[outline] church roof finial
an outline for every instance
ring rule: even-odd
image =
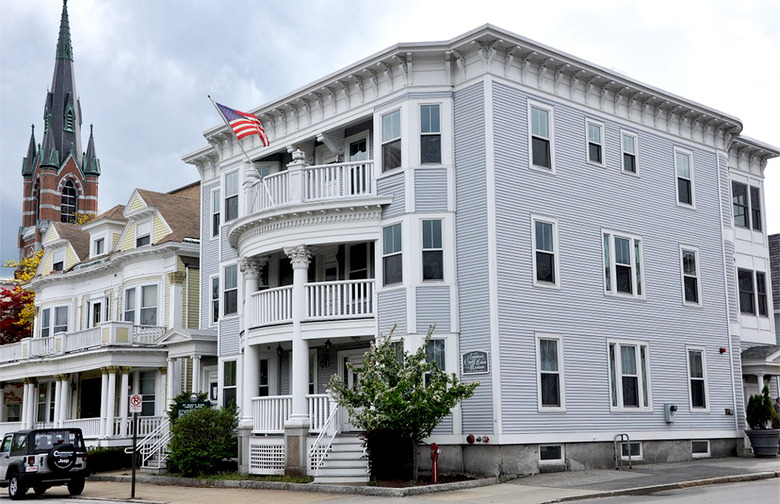
[[[73,60],[73,52],[71,44],[71,40],[69,26],[69,22],[67,8],[67,0],[63,0],[63,5],[56,55],[56,59],[64,59]]]
[[[93,132],[93,125],[90,123],[90,135],[87,150],[84,159],[84,167],[83,171],[85,175],[93,175],[100,176],[100,162],[96,155]]]

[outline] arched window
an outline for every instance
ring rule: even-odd
[[[75,222],[78,208],[78,192],[72,180],[68,180],[63,186],[61,196],[61,222]]]
[[[40,218],[40,182],[36,181],[33,188],[34,206],[35,223],[37,223]]]

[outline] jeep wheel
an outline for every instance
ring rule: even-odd
[[[17,474],[13,474],[10,479],[8,489],[9,495],[11,499],[16,500],[23,498],[25,494],[27,489],[23,486]]]
[[[76,496],[81,494],[85,486],[85,482],[84,478],[73,478],[67,485],[68,490],[70,495]]]
[[[69,470],[75,464],[76,458],[76,452],[75,447],[71,444],[66,443],[64,444],[54,446],[49,452],[47,459],[47,463],[50,469],[54,472],[64,472]]]
[[[40,496],[44,494],[48,488],[48,487],[38,485],[40,486],[37,486],[33,487],[36,495]]]

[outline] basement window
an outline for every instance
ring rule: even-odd
[[[692,454],[692,458],[708,458],[711,456],[710,447],[710,440],[695,440],[691,442]]]
[[[563,445],[539,445],[539,462],[543,464],[562,463],[564,462],[563,457],[564,454]]]

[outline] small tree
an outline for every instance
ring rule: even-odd
[[[34,301],[36,296],[33,291],[21,287],[34,277],[44,251],[39,251],[19,261],[9,260],[4,262],[4,266],[15,269],[14,278],[15,286],[11,289],[0,289],[0,344],[13,343],[31,335],[35,311]]]
[[[213,474],[219,471],[224,460],[235,457],[237,448],[236,437],[236,429],[238,424],[237,411],[234,406],[227,408],[205,408],[197,409],[179,418],[172,424],[171,431],[173,435],[170,446],[171,452],[169,458],[172,467],[182,472],[184,476],[194,476],[202,474]]]
[[[398,438],[409,440],[412,453],[413,479],[417,479],[416,447],[461,400],[471,397],[479,382],[465,383],[460,381],[454,373],[448,375],[433,362],[428,362],[425,352],[435,326],[430,326],[424,344],[414,354],[400,350],[391,343],[392,331],[388,337],[380,337],[366,354],[360,367],[355,368],[349,363],[349,371],[357,373],[359,386],[350,389],[337,375],[331,377],[328,388],[339,404],[347,409],[354,424],[365,431],[368,440],[375,433],[394,432]],[[369,449],[369,455],[371,463],[378,456]]]
[[[749,399],[746,409],[746,420],[751,429],[756,430],[769,429],[778,416],[773,405],[769,392],[769,387],[765,385],[761,394],[752,395]]]

